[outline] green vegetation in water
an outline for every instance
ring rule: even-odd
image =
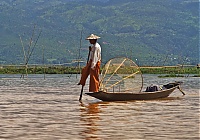
[[[161,78],[174,77],[189,77],[188,75],[190,74],[186,75],[180,75],[174,74],[170,74],[168,75],[161,75],[157,77]],[[200,77],[200,74],[196,74],[198,75],[193,75],[191,76],[190,77],[195,77]]]
[[[57,66],[52,66],[46,67],[36,66],[34,67],[28,67],[27,70],[27,74],[75,74],[80,73],[80,68],[73,67]],[[26,74],[26,70],[25,67],[15,67],[14,66],[10,67],[0,68],[0,74]]]
[[[182,74],[196,74],[198,75],[200,71],[200,69],[199,69],[196,67],[162,67],[148,68],[142,67],[141,70],[143,74],[165,74],[173,76],[171,77],[176,76]]]
[[[126,79],[129,78],[135,78],[135,76],[129,76],[131,77],[127,76],[123,76],[121,77]]]
[[[194,75],[191,77],[200,77],[200,74],[196,74],[198,75]]]
[[[186,77],[183,75],[171,74],[167,75],[160,75],[157,77],[161,78],[174,77]]]
[[[152,68],[146,67],[141,67],[140,69],[143,75],[144,74],[167,74],[163,76],[158,76],[161,77],[185,77],[184,75],[190,76],[188,75],[192,74],[193,76],[194,77],[200,77],[200,69],[199,69],[196,67],[188,67],[184,68],[176,67],[154,67],[156,68],[150,67]],[[31,66],[27,68],[27,73],[30,74],[80,74],[81,68],[69,66]],[[5,66],[0,68],[0,74],[26,74],[26,72],[25,67],[21,66]],[[126,74],[127,72],[130,74],[135,72],[131,67],[129,71],[127,67],[126,69],[120,70],[121,74]],[[135,76],[131,77],[129,78],[135,78],[133,77]],[[131,71],[133,72],[130,72]]]

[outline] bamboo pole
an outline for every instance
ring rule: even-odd
[[[34,27],[29,43],[29,45],[27,53],[26,52],[24,45],[24,44],[20,35],[19,34],[20,38],[20,39],[22,46],[24,57],[24,63],[26,75],[27,78],[28,76],[28,63],[31,56],[36,46],[40,36],[42,32],[42,29],[40,32],[33,47],[32,46],[34,36],[35,30],[35,24]],[[22,78],[24,79],[24,74],[22,74],[21,77]]]
[[[28,76],[28,67],[26,63],[27,62],[27,58],[26,53],[22,39],[20,35],[19,34],[20,38],[20,39],[23,51],[24,55],[24,59],[25,65],[24,65],[27,78]],[[22,74],[20,78],[23,78],[24,80],[24,74]]]

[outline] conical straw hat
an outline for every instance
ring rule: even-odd
[[[101,38],[100,37],[96,35],[92,34],[86,38],[86,40],[97,39]]]

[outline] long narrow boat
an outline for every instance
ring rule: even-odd
[[[148,92],[132,93],[109,93],[101,91],[97,92],[89,93],[84,93],[88,95],[96,98],[103,101],[122,101],[139,100],[150,100],[163,98],[168,97],[177,87],[180,91],[181,90],[179,86],[180,86],[178,82],[176,83],[170,83],[162,86],[165,88],[165,89],[152,92]],[[181,92],[184,94],[182,91]]]
[[[180,82],[169,83],[165,85],[162,85],[162,88],[158,88],[158,86],[150,86],[144,91],[142,91],[143,87],[143,77],[140,69],[135,62],[127,58],[121,57],[117,58],[113,58],[107,62],[102,70],[101,75],[100,85],[99,92],[89,93],[84,93],[90,96],[94,97],[103,101],[118,101],[139,100],[147,100],[158,99],[168,97],[177,87],[184,95],[184,93],[180,88]]]

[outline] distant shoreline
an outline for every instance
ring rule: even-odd
[[[80,74],[82,67],[64,66],[29,66],[28,65],[27,70],[25,66],[18,66],[12,65],[14,66],[8,65],[10,66],[0,66],[0,74],[27,74],[25,73],[32,74]],[[184,74],[188,74],[186,75],[192,74],[196,77],[200,77],[200,68],[195,66],[188,67],[174,66],[156,66],[158,67],[150,66],[144,66],[139,68],[143,74],[167,74],[166,77],[180,77]],[[164,77],[166,76],[161,76]]]

